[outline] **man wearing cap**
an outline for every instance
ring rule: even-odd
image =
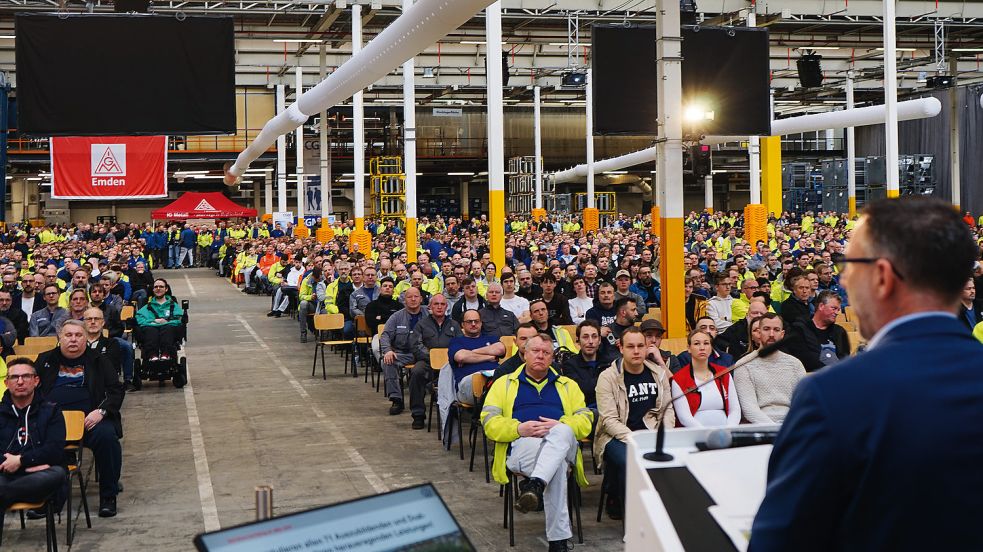
[[[673,374],[677,372],[681,367],[678,358],[670,352],[660,349],[665,333],[665,329],[660,320],[650,319],[642,322],[639,327],[645,337],[646,345],[646,352],[645,359],[667,369]]]
[[[615,285],[615,301],[624,297],[628,297],[635,301],[638,319],[647,311],[645,307],[646,303],[643,297],[630,289],[631,285],[631,275],[629,271],[623,269],[616,272]]]

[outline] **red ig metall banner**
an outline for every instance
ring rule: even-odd
[[[167,196],[167,136],[104,137],[51,137],[50,147],[53,184],[51,197],[61,199],[122,199],[159,198]]]

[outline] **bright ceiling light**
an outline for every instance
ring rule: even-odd
[[[694,104],[689,106],[684,109],[684,117],[687,121],[696,122],[706,120],[714,120],[714,112],[706,109],[703,105]]]

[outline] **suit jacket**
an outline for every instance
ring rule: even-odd
[[[983,486],[983,411],[983,347],[954,316],[934,315],[904,322],[889,331],[874,347],[800,381],[769,460],[767,492],[753,523],[750,551],[903,550],[937,549],[943,543],[952,543],[962,550],[983,550],[983,533],[977,527]]]

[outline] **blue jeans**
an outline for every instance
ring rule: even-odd
[[[128,341],[120,337],[114,338],[118,343],[122,354],[122,358],[121,362],[124,381],[133,381],[134,355],[134,350],[132,344]]]
[[[603,454],[605,478],[608,484],[607,492],[609,496],[618,500],[623,501],[625,496],[626,476],[627,448],[625,443],[616,439],[612,439],[606,446]]]
[[[168,253],[167,268],[173,268],[178,264],[179,250],[180,249],[178,244],[172,244],[168,246]]]

